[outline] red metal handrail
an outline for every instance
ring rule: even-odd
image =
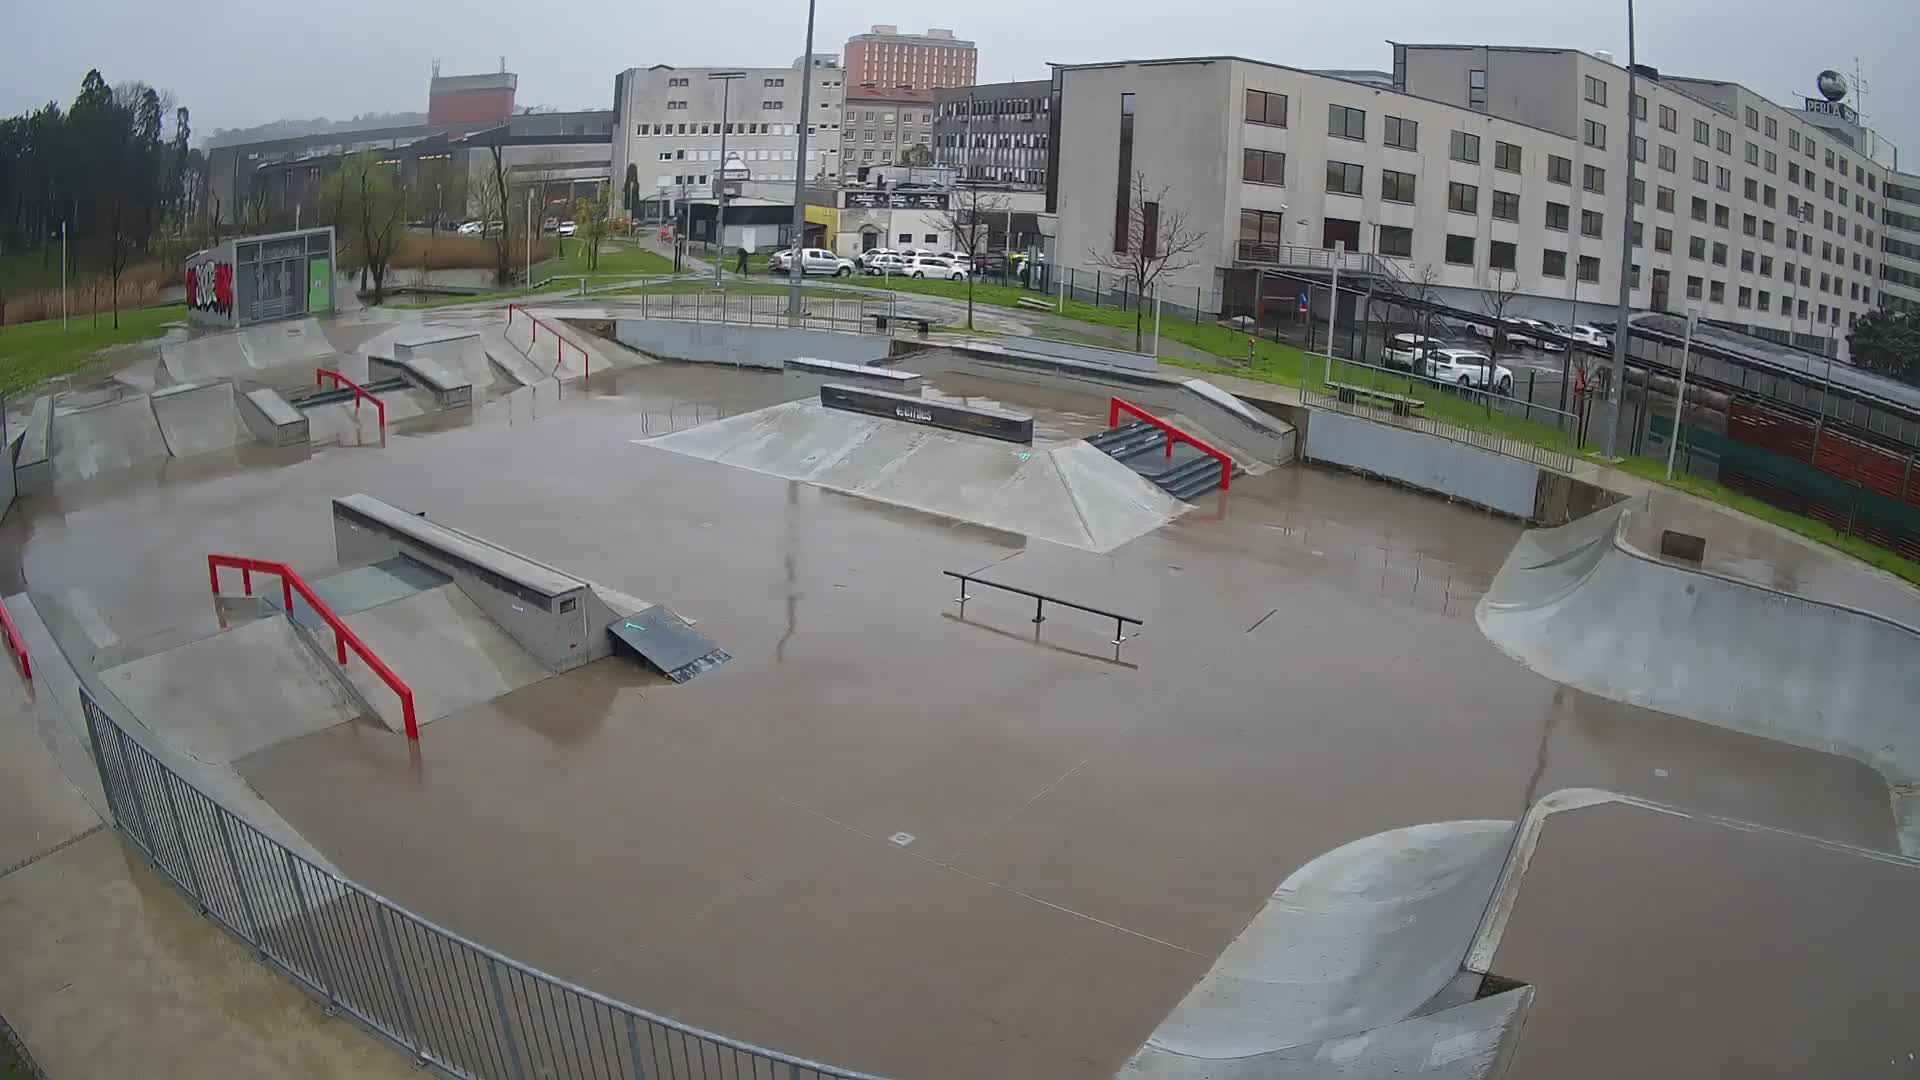
[[[220,593],[219,570],[222,566],[242,570],[243,589],[246,595],[252,596],[252,575],[255,571],[276,575],[281,578],[284,604],[289,620],[293,617],[293,593],[297,591],[335,632],[338,663],[344,667],[350,647],[396,693],[402,705],[405,730],[408,739],[418,741],[419,734],[412,691],[330,608],[292,568],[283,563],[230,555],[208,554],[210,587],[216,598]]]
[[[555,338],[556,362],[553,372],[557,374],[563,362],[563,347],[569,344],[581,354],[583,363],[583,382],[590,384],[590,355],[585,348],[576,342],[568,341],[551,323],[545,323],[551,336]],[[545,322],[523,306],[510,303],[507,310],[507,326],[511,328],[516,310],[527,318],[532,326],[531,341],[537,342],[538,330]]]
[[[316,386],[323,386],[328,379],[353,391],[355,399],[355,412],[358,412],[361,400],[371,401],[378,411],[383,445],[386,435],[386,414],[384,402],[379,398],[335,369],[319,368],[316,372]]]
[[[1161,431],[1167,435],[1166,456],[1171,457],[1173,446],[1176,441],[1186,442],[1206,454],[1220,461],[1222,469],[1221,490],[1229,490],[1233,464],[1230,456],[1204,441],[1185,432],[1139,407],[1118,397],[1112,397],[1110,401],[1109,428],[1117,426],[1120,413],[1125,412],[1136,417]]]
[[[7,648],[18,658],[23,678],[30,683],[32,679],[31,664],[25,641],[5,603],[0,603],[0,627],[4,628]]]

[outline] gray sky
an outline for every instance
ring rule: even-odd
[[[371,111],[425,111],[430,62],[438,56],[446,74],[495,70],[502,54],[520,77],[519,102],[569,108],[609,108],[615,71],[654,63],[782,65],[802,53],[806,7],[797,0],[697,4],[572,0],[534,18],[524,0],[329,0],[322,4],[213,0],[183,6],[142,0],[0,1],[0,113],[12,114],[50,99],[70,103],[88,66],[99,66],[110,82],[138,79],[175,92],[199,133],[292,117],[346,118]],[[1229,53],[1296,66],[1388,68],[1388,37],[1407,41],[1551,45],[1626,53],[1624,0],[1353,0],[1327,5],[1280,5],[1267,0],[1181,0],[1177,3],[1004,0],[820,0],[815,51],[837,52],[847,36],[883,20],[910,31],[945,25],[980,45],[982,81],[1045,77],[1045,62]],[[1920,68],[1911,57],[1920,40],[1920,0],[1638,0],[1640,60],[1675,73],[1737,81],[1790,106],[1825,66],[1852,76],[1856,56],[1867,78],[1869,123],[1903,149],[1902,167],[1920,171]]]

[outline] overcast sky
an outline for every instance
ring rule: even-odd
[[[98,65],[111,83],[137,79],[174,91],[200,133],[294,117],[345,119],[364,112],[425,111],[431,63],[439,57],[444,74],[496,70],[501,54],[520,77],[518,102],[568,108],[609,108],[616,71],[654,64],[785,65],[802,53],[806,5],[799,0],[756,0],[690,4],[659,0],[573,0],[545,6],[510,0],[244,0],[167,4],[144,0],[0,1],[0,113],[13,114],[51,99],[70,103],[87,68]],[[910,31],[942,25],[979,44],[981,81],[1045,77],[1047,63],[1226,53],[1302,67],[1390,67],[1389,37],[1410,42],[1547,45],[1611,51],[1626,62],[1625,0],[1352,0],[1322,5],[1250,0],[1133,1],[1089,0],[820,0],[815,51],[838,52],[848,36],[884,19]],[[1920,172],[1920,0],[1638,0],[1640,60],[1670,72],[1737,81],[1781,103],[1795,105],[1822,67],[1836,68],[1852,79],[1856,56],[1868,83],[1869,124],[1903,148],[1902,167]]]

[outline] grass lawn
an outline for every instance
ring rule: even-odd
[[[565,256],[548,259],[535,265],[534,274],[536,280],[558,275],[589,275],[596,280],[609,280],[638,275],[670,275],[674,273],[673,260],[645,248],[630,240],[609,237],[601,240],[598,264],[590,270],[588,266],[588,242],[577,238],[554,238],[554,242],[562,247]]]
[[[591,294],[596,297],[617,297],[647,294],[696,294],[711,295],[715,289],[710,277],[704,276],[652,283]],[[731,295],[788,296],[789,286],[785,282],[774,284],[764,281],[743,281],[736,278],[728,278],[719,291]],[[866,292],[837,287],[827,288],[808,286],[803,294],[809,297],[844,299],[876,299]]]
[[[0,327],[0,394],[11,395],[33,388],[52,378],[81,371],[96,363],[95,353],[111,345],[147,340],[162,335],[165,323],[186,320],[185,305],[168,306],[120,312],[120,330],[113,330],[111,315],[95,316],[75,316],[70,319],[68,332],[63,333],[58,319]]]

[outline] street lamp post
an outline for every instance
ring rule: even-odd
[[[812,56],[815,19],[815,0],[809,0],[804,50],[801,61],[802,79],[799,121],[796,126],[797,145],[792,223],[792,256],[789,261],[789,287],[788,310],[789,319],[796,322],[800,320],[803,268],[802,250],[805,228],[805,213],[804,196],[807,171],[809,125],[811,121],[811,88],[815,77]]]
[[[1603,456],[1615,458],[1628,341],[1631,276],[1633,203],[1632,191],[1635,174],[1634,142],[1637,137],[1637,62],[1633,0],[1627,0],[1628,36],[1628,73],[1626,167],[1626,183],[1623,189],[1622,235],[1620,249],[1619,287],[1611,375],[1608,385],[1602,446]]]
[[[710,81],[720,81],[723,86],[723,106],[720,126],[721,138],[719,154],[719,167],[715,174],[716,182],[717,205],[714,244],[714,281],[716,289],[721,287],[725,257],[724,242],[724,221],[727,194],[725,173],[726,165],[726,142],[731,82],[745,78],[745,71],[723,71],[710,73],[708,77]]]

